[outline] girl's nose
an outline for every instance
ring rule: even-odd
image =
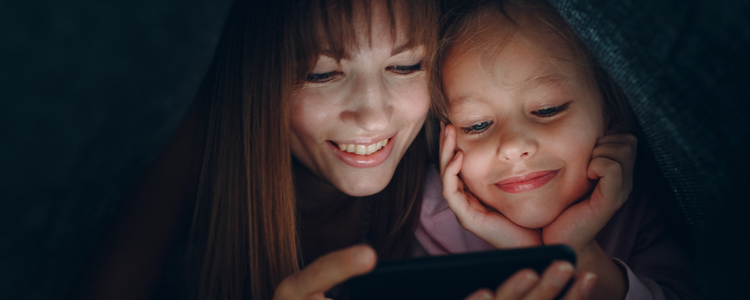
[[[367,132],[374,133],[379,133],[385,131],[390,123],[392,113],[392,108],[389,101],[385,83],[380,79],[369,77],[371,78],[362,78],[356,82],[349,97],[349,107],[340,114],[345,123],[353,124]]]
[[[534,155],[538,147],[532,133],[521,129],[522,130],[508,131],[503,132],[499,140],[497,154],[499,159],[503,161],[521,161],[529,158]]]

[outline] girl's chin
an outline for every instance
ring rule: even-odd
[[[517,225],[525,228],[532,229],[537,229],[542,228],[548,225],[554,221],[560,213],[554,214],[544,213],[546,214],[533,214],[510,216],[506,215],[508,219]]]

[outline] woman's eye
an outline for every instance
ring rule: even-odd
[[[413,73],[422,70],[422,62],[420,61],[419,63],[412,65],[405,65],[407,66],[400,65],[388,66],[385,70],[391,71],[398,74],[402,74],[404,75]]]
[[[486,122],[481,122],[468,127],[462,127],[463,131],[467,134],[477,134],[482,132],[486,130],[489,126],[493,124],[493,122],[491,121],[484,121]]]
[[[306,80],[307,82],[318,83],[322,83],[330,81],[334,79],[336,75],[338,75],[342,73],[343,72],[337,71],[331,71],[333,72],[319,73],[311,73],[307,75]]]
[[[541,117],[545,118],[547,117],[551,117],[567,109],[569,105],[569,103],[567,103],[562,105],[554,107],[543,108],[543,109],[533,111],[532,114]]]

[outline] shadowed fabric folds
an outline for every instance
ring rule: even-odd
[[[747,155],[750,124],[748,117],[750,106],[750,87],[747,83],[749,60],[746,55],[750,49],[750,4],[740,1],[580,1],[550,1],[578,34],[603,66],[623,89],[650,144],[656,159],[678,201],[679,206],[689,226],[700,287],[707,298],[727,299],[746,294],[748,245],[748,185],[750,164]]]

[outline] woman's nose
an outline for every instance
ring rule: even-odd
[[[371,78],[362,78],[356,82],[349,97],[349,106],[341,114],[341,118],[347,123],[354,124],[367,132],[378,133],[386,130],[391,120],[392,110],[390,103],[386,85],[382,80],[370,77]]]

